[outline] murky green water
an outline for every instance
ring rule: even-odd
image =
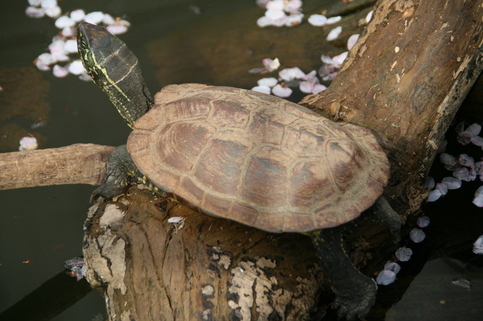
[[[251,88],[261,76],[248,74],[247,70],[261,66],[261,58],[279,57],[285,67],[300,66],[306,73],[320,66],[320,54],[324,53],[332,56],[343,51],[344,42],[335,42],[335,47],[326,47],[323,43],[324,31],[305,25],[295,28],[273,28],[261,29],[256,26],[256,19],[263,15],[263,10],[257,7],[254,0],[157,1],[153,0],[131,1],[127,0],[86,2],[78,0],[65,0],[60,3],[64,12],[83,7],[87,12],[98,10],[126,18],[133,24],[128,33],[121,37],[140,59],[148,85],[154,94],[161,86],[171,83],[195,82]],[[415,252],[415,260],[405,265],[395,284],[380,288],[377,304],[368,320],[483,320],[482,259],[471,252],[471,244],[483,231],[483,212],[471,204],[471,192],[453,192],[442,201],[427,207],[433,223],[426,230],[429,239],[418,245],[410,244]],[[53,186],[0,192],[0,312],[7,308],[63,270],[63,261],[81,255],[83,233],[82,228],[93,186]],[[45,101],[50,108],[45,126],[34,129],[29,127],[39,119],[18,117],[0,122],[0,127],[14,124],[19,131],[34,131],[42,137],[41,148],[57,147],[84,142],[112,145],[119,145],[125,142],[129,130],[103,93],[91,83],[83,82],[72,76],[62,79],[54,78],[50,72],[42,72],[36,84],[30,82],[33,77],[21,80],[11,79],[26,87],[24,91],[26,96],[36,90],[45,91]],[[0,11],[0,71],[13,67],[23,68],[32,66],[32,61],[45,50],[57,31],[51,18],[33,19],[25,17],[26,0],[5,0]],[[90,320],[100,313],[104,314],[104,303],[99,293],[93,292],[58,316],[53,320]],[[316,1],[304,1],[304,13],[314,13],[325,6]],[[451,284],[452,279],[466,277],[472,284],[471,291]],[[8,136],[0,138],[16,146],[18,138]],[[11,109],[13,105],[0,105],[0,114]],[[301,95],[295,95],[293,99],[298,101]],[[23,260],[30,260],[31,264],[23,264]],[[33,69],[31,73],[41,73]]]

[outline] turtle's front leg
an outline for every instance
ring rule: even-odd
[[[109,157],[106,167],[106,172],[102,183],[93,193],[93,197],[101,196],[105,198],[111,198],[125,192],[133,178],[139,178],[143,176],[136,166],[127,151],[126,145],[121,145],[114,150]]]
[[[376,292],[376,285],[371,279],[361,273],[352,263],[346,253],[342,237],[342,227],[337,227],[333,228],[313,231],[305,233],[310,236],[314,245],[318,259],[322,265],[327,276],[330,279],[332,288],[335,295],[335,305],[338,309],[338,317],[350,320],[355,320],[366,316],[375,302]]]

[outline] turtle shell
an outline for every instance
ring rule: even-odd
[[[349,123],[335,123],[305,108],[277,97],[241,89],[190,84],[167,86],[156,94],[154,107],[136,122],[127,144],[128,151],[143,174],[161,189],[172,193],[209,214],[229,219],[270,232],[298,232],[337,226],[356,218],[381,195],[389,175],[389,165],[385,154],[369,130]]]

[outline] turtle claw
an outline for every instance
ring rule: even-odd
[[[368,314],[372,306],[374,305],[376,297],[376,287],[373,281],[366,277],[364,281],[365,284],[358,284],[358,287],[353,287],[341,291],[341,289],[334,289],[336,296],[334,303],[334,305],[338,310],[337,316],[339,320],[346,320],[351,321],[363,318]]]

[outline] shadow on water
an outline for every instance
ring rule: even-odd
[[[140,59],[148,85],[153,93],[166,84],[193,82],[251,88],[261,76],[247,73],[250,68],[261,67],[261,59],[279,57],[283,67],[299,66],[305,72],[319,68],[321,53],[333,56],[342,52],[346,38],[357,31],[357,16],[349,25],[354,27],[343,31],[342,38],[329,46],[322,41],[330,28],[313,28],[306,23],[296,28],[258,28],[254,22],[264,13],[252,0],[157,1],[153,0],[130,1],[126,0],[89,2],[74,0],[60,2],[64,12],[83,7],[87,12],[99,10],[123,17],[132,22],[132,28],[122,38]],[[56,31],[52,19],[29,19],[24,13],[28,1],[11,1],[0,10],[0,84],[6,92],[17,91],[10,101],[0,100],[0,144],[5,152],[17,149],[19,137],[32,132],[38,137],[42,148],[58,147],[80,142],[119,145],[125,142],[129,130],[103,93],[90,83],[82,82],[72,76],[62,79],[54,78],[50,72],[40,72],[31,66],[36,56],[45,51]],[[100,313],[105,314],[104,303],[100,294],[94,291],[62,313],[60,309],[74,303],[80,292],[87,290],[86,284],[65,278],[64,260],[81,255],[84,220],[93,186],[54,186],[0,192],[0,311],[4,311],[30,293],[35,305],[19,309],[37,309],[40,316],[48,301],[47,292],[62,293],[64,301],[55,303],[46,320],[91,320]],[[472,244],[483,231],[483,218],[480,210],[470,203],[478,184],[467,183],[464,190],[452,191],[440,201],[427,205],[424,209],[431,218],[431,225],[425,229],[428,238],[420,244],[402,241],[414,250],[413,260],[403,264],[396,283],[379,288],[377,303],[367,320],[480,320],[483,299],[482,258],[472,254]],[[328,6],[313,0],[304,2],[304,13],[308,15]],[[468,290],[451,282],[463,278],[471,282],[472,288]],[[30,125],[44,119],[44,126],[32,129]],[[446,171],[436,164],[436,179]],[[472,157],[481,158],[481,150],[474,150]],[[19,110],[21,115],[2,117],[7,113],[14,114]],[[334,313],[330,312],[324,320],[332,320]],[[297,94],[292,99],[297,102],[302,96]],[[59,285],[66,285],[67,290],[59,290]],[[361,10],[362,17],[368,12],[367,8]],[[0,320],[5,320],[6,314],[0,314]],[[453,140],[455,135],[449,133],[448,137]]]

